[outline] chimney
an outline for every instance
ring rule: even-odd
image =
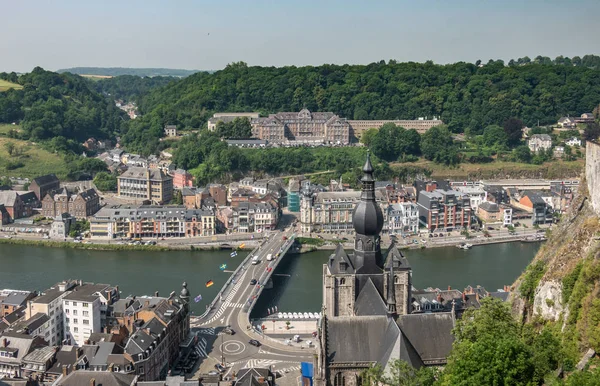
[[[159,297],[159,291],[156,291],[155,293],[155,297]]]
[[[462,298],[463,302],[466,302],[466,294],[464,291],[462,294]]]
[[[112,373],[114,370],[114,365],[112,362],[110,365],[109,363],[108,370],[108,371]]]
[[[148,307],[149,305],[149,300],[146,300],[144,303],[144,307]]]
[[[436,299],[438,303],[441,303],[442,301],[442,297],[440,293],[438,291]]]
[[[448,286],[448,291],[452,290],[451,289],[451,287],[449,284]]]
[[[68,376],[69,372],[68,367],[68,365],[62,365],[62,374],[64,377]]]
[[[4,345],[1,347],[6,347],[8,346],[8,342],[7,338],[4,338],[2,344]]]
[[[95,378],[91,378],[93,379],[90,379],[89,386],[96,386],[96,383]]]

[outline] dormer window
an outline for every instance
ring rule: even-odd
[[[340,271],[345,271],[347,268],[347,263],[343,261],[342,260],[339,264]]]

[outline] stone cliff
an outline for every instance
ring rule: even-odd
[[[515,283],[512,295],[512,312],[525,323],[535,327],[554,326],[572,363],[576,363],[589,348],[600,352],[600,144],[588,143],[586,154],[586,170],[585,183],[580,184],[580,189],[569,210],[552,230],[548,240],[542,247],[532,262]]]

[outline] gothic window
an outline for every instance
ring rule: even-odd
[[[345,381],[344,376],[342,372],[338,372],[335,376],[334,381],[334,386],[345,386]]]
[[[396,275],[394,281],[395,284],[399,284],[400,282],[400,277]]]
[[[366,249],[367,251],[371,251],[373,250],[372,245],[372,240],[370,239],[368,239],[366,243],[367,245],[366,244]]]
[[[356,386],[362,386],[362,377],[360,375],[356,375]]]
[[[345,278],[341,278],[339,282],[340,285],[345,285],[346,280]]]

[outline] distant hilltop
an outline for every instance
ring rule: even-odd
[[[106,77],[111,77],[123,75],[130,75],[144,77],[164,76],[181,77],[185,77],[195,73],[200,72],[200,70],[171,69],[165,68],[134,68],[112,67],[107,68],[103,67],[75,67],[73,68],[61,69],[56,72],[60,73],[69,72],[74,74],[91,76]]]

